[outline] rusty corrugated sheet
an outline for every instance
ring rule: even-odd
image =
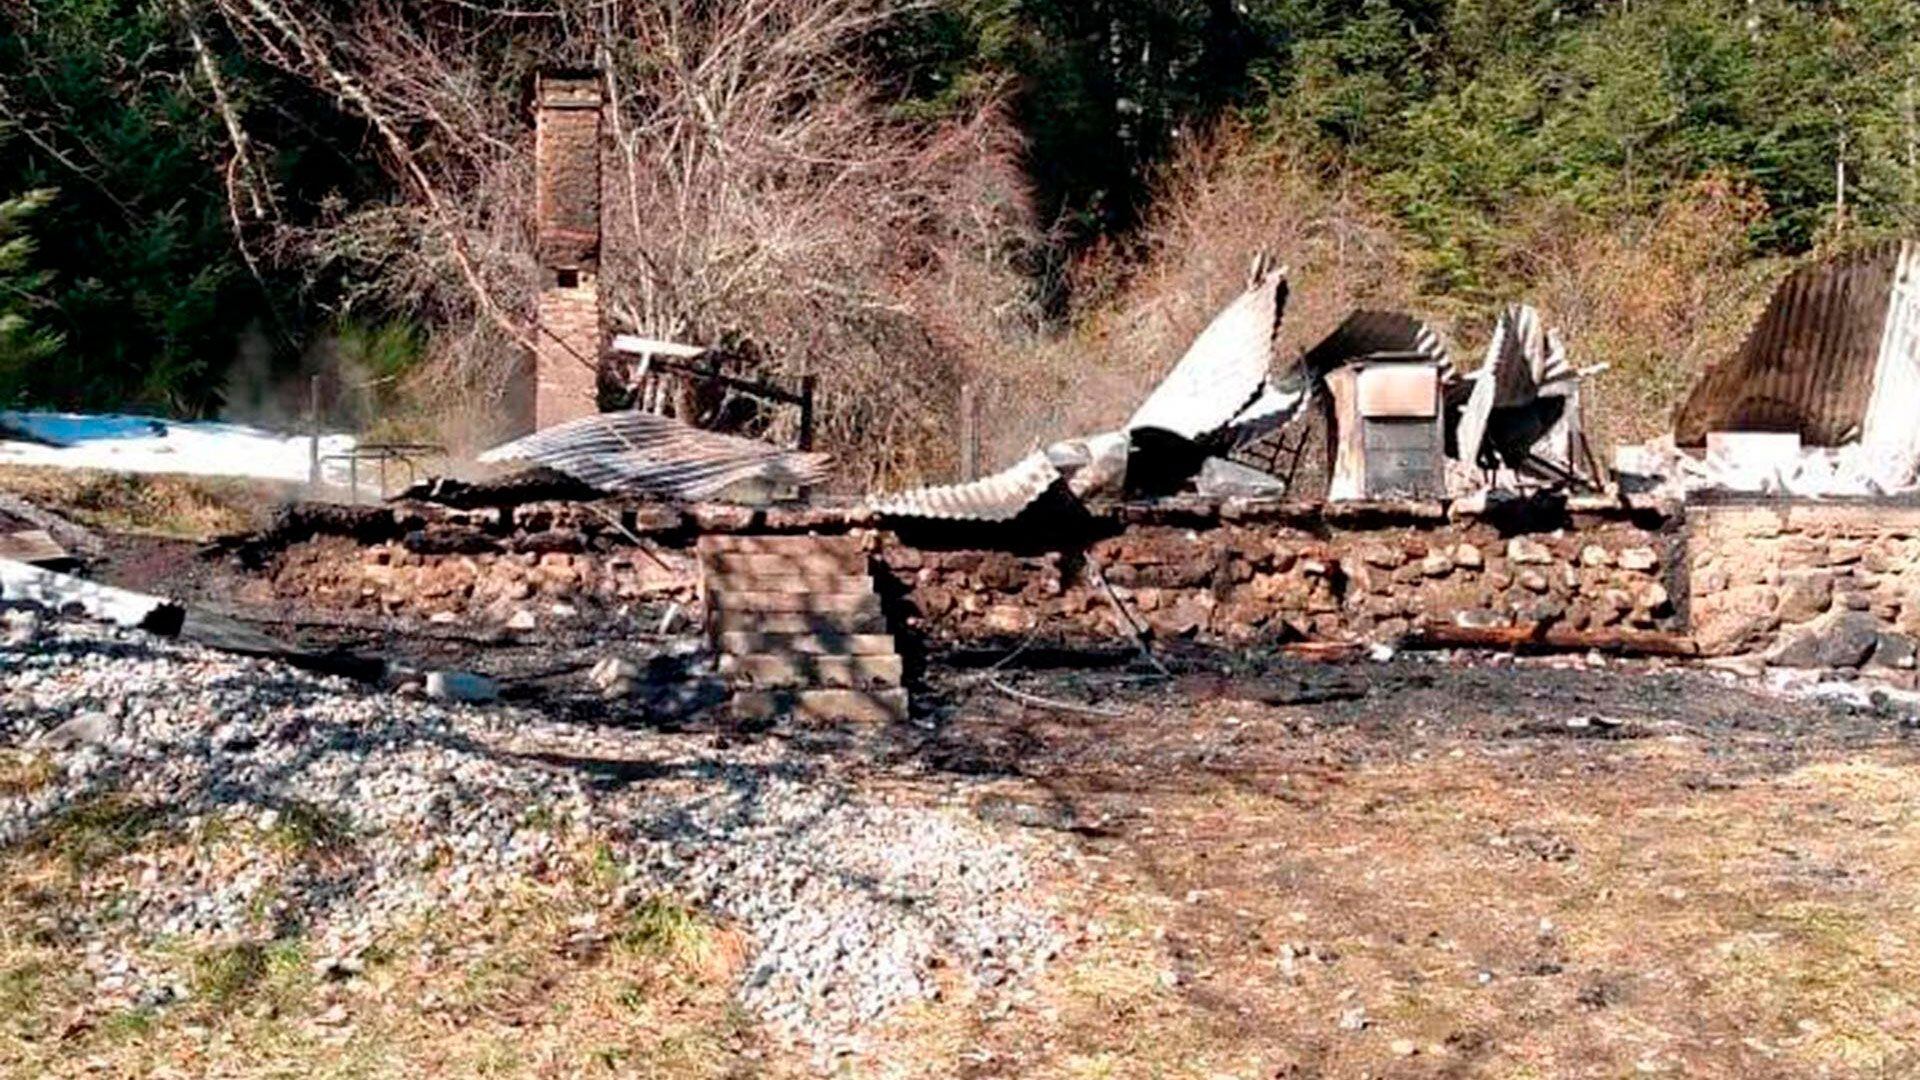
[[[1262,392],[1271,366],[1274,334],[1284,305],[1286,272],[1284,268],[1264,272],[1244,294],[1219,313],[1126,424],[1128,430],[1152,429],[1169,432],[1195,441],[1221,430]]]
[[[787,450],[759,441],[694,428],[679,421],[649,413],[623,412],[595,415],[564,423],[493,449],[480,457],[481,462],[526,462],[546,466],[602,491],[645,494],[686,501],[712,498],[738,482],[759,481],[778,486],[806,486],[824,481],[830,455]]]
[[[1061,474],[1044,452],[1035,452],[1002,472],[970,482],[923,488],[870,498],[868,504],[876,513],[891,517],[992,522],[1008,521],[1016,517],[1061,479]]]
[[[1873,388],[1901,245],[1886,243],[1796,271],[1776,290],[1767,308],[1738,352],[1706,371],[1676,415],[1675,438],[1680,445],[1700,446],[1710,431],[1796,431],[1808,446],[1837,446],[1860,436]]]

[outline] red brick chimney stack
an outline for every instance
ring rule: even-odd
[[[550,73],[537,76],[535,91],[537,256],[540,264],[532,415],[536,430],[597,412],[596,388],[605,340],[598,283],[602,191],[600,139],[603,98],[599,76],[591,73]]]

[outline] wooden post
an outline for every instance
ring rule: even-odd
[[[799,449],[803,451],[812,451],[814,436],[814,412],[816,377],[810,374],[801,377],[801,417],[799,439]]]
[[[979,459],[978,404],[974,383],[963,383],[960,388],[959,407],[960,464],[962,481],[972,481],[979,477]]]
[[[309,497],[313,496],[317,491],[321,477],[320,469],[318,404],[319,392],[319,375],[310,378],[307,418],[309,437]]]

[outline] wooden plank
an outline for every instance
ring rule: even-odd
[[[711,534],[700,538],[698,546],[701,553],[723,553],[772,555],[845,554],[863,554],[860,538],[844,534],[827,536],[811,535],[745,535]]]
[[[74,556],[54,540],[45,529],[30,529],[0,534],[0,558],[8,558],[21,562],[43,566],[77,561]]]
[[[0,492],[0,511],[45,531],[58,543],[70,551],[84,558],[92,558],[103,554],[104,548],[98,537],[91,531],[6,492]]]
[[[738,720],[773,720],[785,718],[832,722],[878,723],[904,722],[909,714],[907,693],[903,688],[879,690],[820,689],[795,691],[767,690],[736,691],[732,701],[732,712]]]
[[[708,600],[711,610],[806,613],[872,613],[877,615],[881,612],[879,597],[870,591],[864,594],[852,593],[845,594],[709,591]]]
[[[764,653],[749,655],[722,655],[718,667],[719,674],[731,680],[739,687],[760,689],[817,687],[869,689],[900,686],[904,678],[903,660],[897,655],[835,656],[823,655],[785,655]]]
[[[889,634],[795,633],[763,633],[748,631],[732,631],[720,634],[718,642],[719,652],[737,655],[772,653],[853,656],[894,654],[896,650],[894,638]]]
[[[30,601],[56,611],[77,607],[91,617],[128,627],[169,635],[178,634],[184,619],[184,608],[163,598],[107,585],[5,558],[0,558],[0,596],[10,601]]]
[[[1699,655],[1699,648],[1690,636],[1669,632],[1614,629],[1583,631],[1566,627],[1525,624],[1507,627],[1464,627],[1449,623],[1432,623],[1420,627],[1402,643],[1404,647],[1491,648],[1512,651],[1598,651],[1629,654],[1689,657]]]

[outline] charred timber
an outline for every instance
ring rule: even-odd
[[[1555,625],[1529,624],[1501,627],[1469,627],[1446,623],[1433,623],[1418,628],[1402,645],[1411,648],[1485,648],[1519,652],[1586,651],[1592,650],[1628,655],[1697,657],[1701,652],[1693,639],[1683,634],[1625,629],[1581,630]]]

